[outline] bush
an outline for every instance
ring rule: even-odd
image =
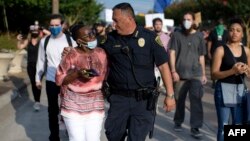
[[[14,34],[10,34],[8,37],[8,34],[1,34],[0,37],[0,52],[11,52],[17,50],[16,45],[17,40],[16,42],[16,36]]]

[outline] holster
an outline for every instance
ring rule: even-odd
[[[156,106],[159,95],[159,91],[156,89],[152,89],[149,95],[149,97],[147,101],[147,110],[152,111],[156,109]]]

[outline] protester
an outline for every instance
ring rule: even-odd
[[[208,58],[210,61],[210,70],[212,66],[212,61],[213,55],[217,47],[222,46],[222,45],[227,43],[228,39],[228,32],[226,28],[225,29],[224,20],[221,18],[219,18],[217,25],[210,33],[208,37],[207,47],[208,49]],[[215,81],[212,77],[212,87],[213,89],[215,85]]]
[[[181,125],[184,121],[185,117],[185,103],[187,94],[189,93],[190,106],[191,118],[190,116],[191,135],[195,138],[199,138],[203,136],[198,129],[202,127],[203,121],[203,108],[202,104],[203,90],[203,86],[207,81],[205,70],[205,60],[206,48],[204,39],[201,33],[195,30],[195,24],[194,22],[195,18],[193,12],[188,12],[183,15],[182,29],[173,33],[169,42],[168,46],[170,50],[170,64],[172,76],[173,78],[175,91],[176,109],[174,117],[174,124],[175,122],[174,131],[181,131],[183,130]]]
[[[100,141],[101,132],[104,115],[104,100],[103,95],[101,91],[102,84],[107,72],[107,60],[106,55],[103,49],[96,47],[97,43],[96,37],[91,28],[86,26],[81,25],[77,25],[72,28],[72,35],[73,39],[77,42],[78,46],[75,48],[71,49],[69,53],[65,56],[63,58],[57,70],[56,79],[57,85],[61,86],[61,114],[63,117],[69,136],[69,141]],[[93,71],[86,72],[90,70]]]
[[[51,36],[47,36],[41,40],[40,45],[39,43],[38,58],[36,68],[36,85],[40,90],[42,86],[42,82],[41,84],[43,73],[46,72],[46,90],[48,102],[48,109],[49,125],[50,133],[49,140],[52,141],[59,141],[59,129],[58,118],[59,110],[58,99],[58,95],[60,92],[60,87],[56,85],[55,81],[56,69],[58,66],[61,60],[61,55],[63,51],[64,47],[72,46],[75,47],[76,45],[75,41],[69,36],[63,33],[62,30],[62,25],[64,21],[62,15],[58,14],[53,14],[50,18],[50,28]]]
[[[32,29],[33,28],[39,31],[39,37],[42,38],[51,34],[49,30],[47,30],[44,26],[43,28],[40,24],[39,26],[39,21],[36,20],[34,23],[34,25],[32,25]]]
[[[29,34],[27,38],[24,38],[24,35],[20,34],[17,35],[17,48],[20,49],[24,49],[24,47],[27,51],[27,72],[31,83],[33,96],[34,98],[35,103],[34,103],[33,107],[35,111],[39,111],[40,109],[40,103],[41,89],[38,89],[36,86],[35,76],[36,72],[36,64],[38,53],[38,49],[40,40],[39,35],[39,30],[37,27],[36,29],[34,25],[31,25],[29,30]]]
[[[160,38],[165,49],[167,50],[168,43],[170,38],[168,34],[167,34],[162,31],[163,25],[162,19],[158,18],[154,18],[156,19],[153,19],[153,24],[154,30]]]
[[[167,34],[162,31],[163,25],[162,19],[158,18],[154,18],[156,19],[153,19],[153,24],[154,30],[160,38],[163,45],[166,51],[168,50],[167,47],[168,43],[170,38],[168,34]],[[160,77],[160,73],[158,69],[157,68],[156,66],[155,70],[155,74],[156,78]],[[161,79],[160,84],[161,89],[163,87],[163,83]]]
[[[234,18],[230,21],[229,26],[229,39],[227,43],[220,46],[216,49],[213,56],[212,73],[213,78],[219,80],[216,82],[214,96],[218,122],[217,141],[224,141],[224,125],[229,125],[230,116],[231,114],[231,119],[232,123],[231,124],[235,125],[242,124],[242,100],[244,93],[244,85],[243,83],[245,75],[250,77],[250,68],[249,70],[250,62],[250,51],[248,47],[244,47],[241,43],[243,36],[243,32],[244,28],[242,20]]]
[[[96,36],[98,44],[96,45],[98,46],[102,45],[106,40],[107,36],[106,29],[106,23],[103,21],[99,21],[101,22],[98,22],[94,24],[94,28],[96,32]]]
[[[169,67],[167,54],[159,38],[155,33],[144,28],[136,25],[134,11],[129,3],[120,3],[113,7],[113,18],[115,30],[109,34],[106,42],[105,42],[103,47],[108,55],[109,61],[109,74],[107,80],[110,87],[110,95],[108,99],[110,106],[105,123],[105,131],[108,141],[120,141],[123,137],[127,129],[128,135],[127,140],[136,141],[144,141],[147,135],[152,128],[153,120],[153,115],[151,110],[147,110],[147,103],[150,99],[152,94],[150,90],[156,87],[154,71],[155,63],[161,72],[163,81],[167,90],[166,97],[164,101],[164,107],[166,111],[172,111],[175,107],[175,103],[171,75]]]

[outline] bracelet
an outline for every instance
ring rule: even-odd
[[[174,94],[170,94],[172,95],[166,95],[167,98],[173,99],[174,98]]]

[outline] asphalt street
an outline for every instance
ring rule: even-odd
[[[0,141],[48,141],[49,131],[48,125],[47,104],[47,99],[44,87],[43,87],[41,99],[41,109],[38,113],[33,110],[33,103],[34,105],[33,97],[31,92],[31,88],[27,80],[27,76],[25,72],[21,74],[17,74],[10,77],[11,78],[16,78],[10,80],[17,86],[21,83],[27,82],[27,84],[22,87],[16,89],[9,92],[1,95],[0,100],[2,103],[3,99],[1,97],[4,95],[8,97],[14,97],[11,101],[0,108]],[[162,106],[164,97],[163,93],[159,98],[158,103],[157,113],[154,132],[154,135],[152,139],[147,138],[146,141],[193,141],[198,140],[193,138],[190,134],[189,118],[190,116],[189,108],[189,104],[188,99],[186,105],[186,116],[185,121],[183,125],[184,131],[182,132],[175,132],[173,129],[173,119],[174,111],[167,113],[163,110]],[[215,141],[216,131],[216,123],[217,121],[214,108],[212,91],[213,91],[210,87],[210,82],[204,86],[206,92],[203,99],[204,107],[204,123],[201,129],[203,136],[200,140],[207,141]],[[68,138],[66,134],[65,130],[60,130],[60,136],[62,141],[68,141]],[[103,128],[102,132],[101,141],[107,141]],[[106,112],[110,104],[106,103]],[[18,80],[17,78],[23,78],[15,83],[13,82]]]

